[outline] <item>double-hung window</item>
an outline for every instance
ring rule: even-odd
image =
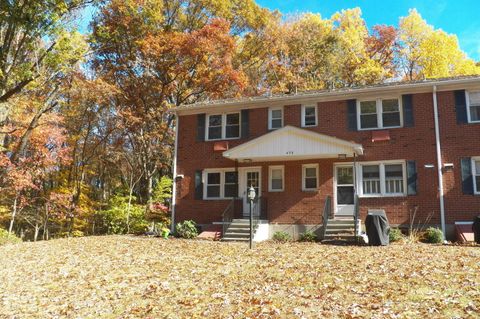
[[[284,166],[270,166],[269,169],[269,191],[272,192],[279,192],[284,190]]]
[[[207,140],[233,139],[240,137],[240,113],[236,112],[236,113],[219,114],[207,115]]]
[[[476,91],[478,92],[467,92],[467,106],[468,122],[473,123],[479,123],[480,121],[480,91]]]
[[[308,105],[303,105],[302,108],[302,120],[301,118],[302,123],[302,127],[307,127],[316,126],[317,124],[317,107],[312,105],[306,106]]]
[[[205,199],[216,199],[233,198],[238,196],[238,173],[232,169],[228,169],[226,170],[210,170],[205,172],[205,176],[204,178],[206,182],[205,185]]]
[[[387,99],[376,99],[359,101],[357,104],[358,121],[360,130],[402,127],[402,113],[400,99],[398,98]]]
[[[307,191],[312,191],[317,190],[318,186],[318,164],[307,164],[302,166],[302,190]]]
[[[361,181],[360,185],[361,189],[361,194],[364,196],[398,196],[405,195],[406,172],[405,163],[404,161],[396,162],[392,162],[365,163],[360,165],[361,169]]]
[[[480,158],[477,157],[472,159],[472,172],[474,187],[474,193],[476,194],[480,194]]]
[[[276,108],[278,107],[274,108],[269,108],[268,124],[268,128],[271,129],[278,129],[282,127],[283,127],[283,109],[282,107]]]
[[[208,198],[220,198],[221,196],[221,173],[219,172],[209,172],[208,171],[206,181],[207,179],[206,188],[207,189],[206,196]]]

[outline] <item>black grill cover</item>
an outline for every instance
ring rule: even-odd
[[[389,224],[385,212],[381,211],[376,212],[369,212],[366,218],[365,222],[366,232],[368,237],[368,241],[369,245],[374,246],[385,246],[389,244]]]
[[[474,234],[474,239],[477,244],[480,244],[480,215],[478,216],[476,216],[473,221],[472,230]]]

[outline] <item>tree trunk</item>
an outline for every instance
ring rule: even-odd
[[[37,221],[35,224],[34,231],[35,229],[34,236],[34,242],[36,242],[37,241],[40,229],[39,223]]]
[[[13,228],[15,218],[17,211],[17,197],[15,197],[14,201],[12,214],[10,224],[8,233],[11,235]]]
[[[131,203],[132,199],[133,191],[134,186],[131,185],[129,191],[129,196],[127,208],[126,225],[127,223],[127,234],[130,233],[130,219]],[[133,176],[132,177],[133,179]]]
[[[42,239],[44,240],[48,240],[48,217],[49,215],[48,206],[49,205],[45,204],[45,213],[43,229]]]

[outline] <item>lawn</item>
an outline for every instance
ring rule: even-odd
[[[399,244],[386,247],[361,247],[298,243],[285,244],[263,243],[250,251],[245,244],[118,236],[51,240],[47,242],[14,244],[0,247],[0,318],[213,318],[437,318],[475,318],[480,316],[480,247],[440,246],[421,244]]]

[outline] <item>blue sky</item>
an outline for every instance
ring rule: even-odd
[[[461,48],[473,59],[480,61],[480,0],[435,0],[424,1],[416,0],[411,1],[399,0],[363,0],[359,1],[343,0],[338,0],[334,1],[324,0],[257,0],[258,5],[271,9],[277,9],[284,14],[304,12],[320,13],[324,18],[328,18],[334,13],[343,9],[358,7],[362,9],[363,17],[369,27],[378,24],[398,25],[399,18],[407,15],[410,8],[415,8],[430,25],[443,30],[449,33],[453,33],[458,36]]]

